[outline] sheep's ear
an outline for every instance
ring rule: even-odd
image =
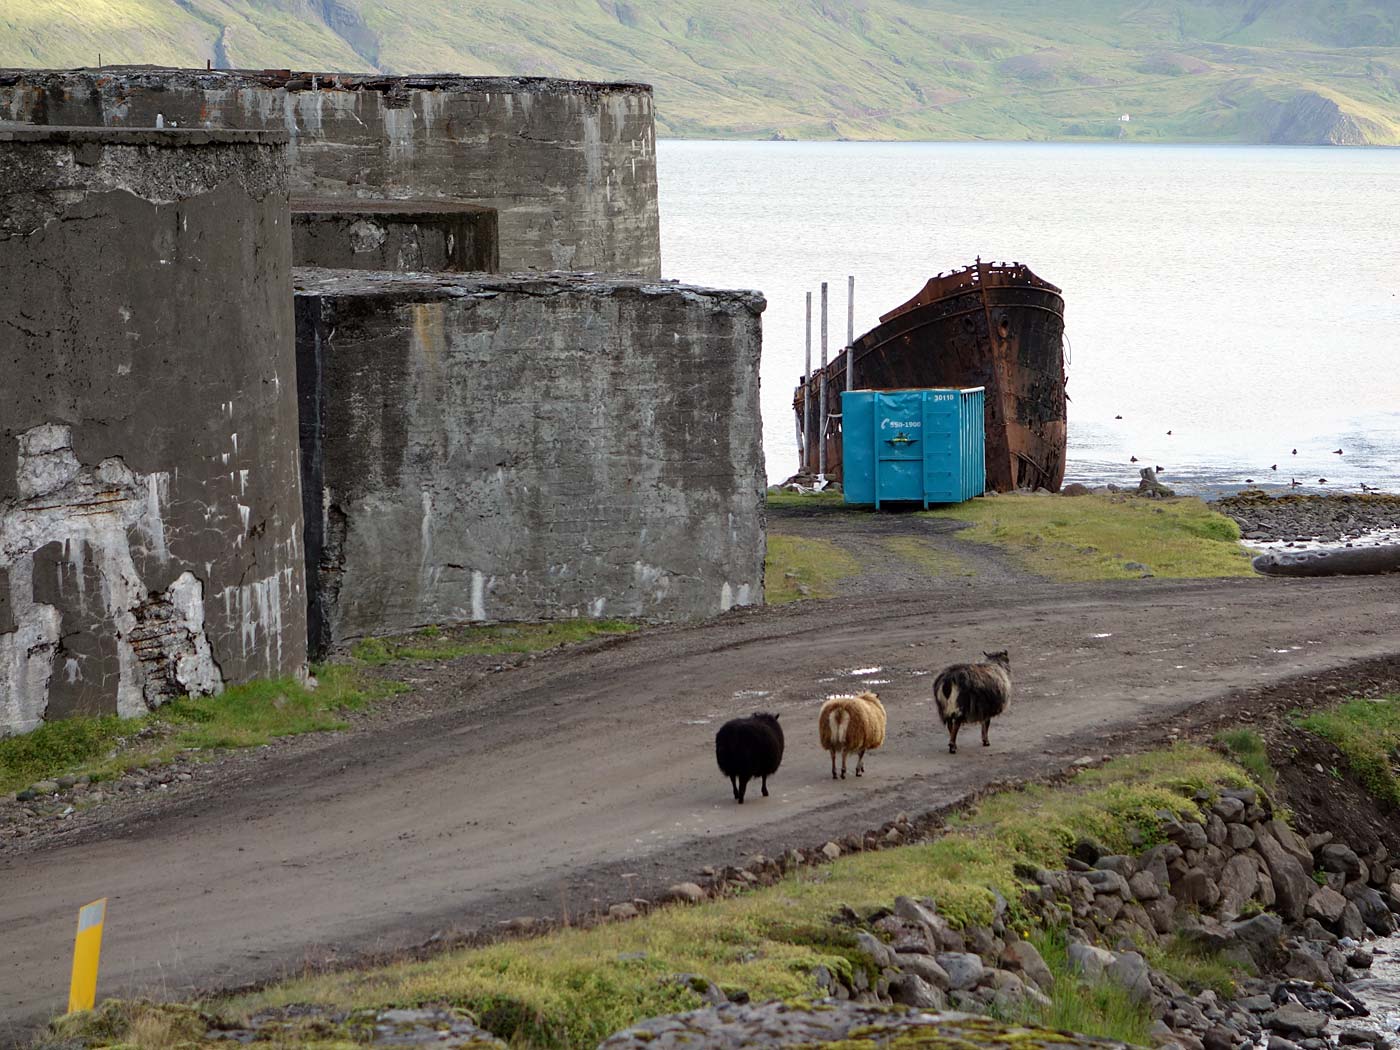
[[[778,721],[780,717],[779,713],[774,713],[772,717],[773,717],[774,721]]]

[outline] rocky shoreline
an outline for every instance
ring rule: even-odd
[[[1340,1044],[1390,1050],[1393,1035],[1360,1022],[1370,1011],[1347,984],[1365,976],[1375,958],[1363,942],[1395,932],[1400,905],[1400,873],[1382,845],[1361,856],[1325,831],[1303,838],[1274,814],[1269,798],[1253,788],[1198,794],[1198,821],[1162,812],[1154,844],[1135,856],[1111,854],[1089,838],[1078,841],[1064,869],[1021,872],[1032,884],[1016,911],[1037,916],[1039,926],[1065,930],[1072,969],[1085,978],[1116,983],[1154,1016],[1154,1044],[1164,1050],[1327,1050]],[[835,920],[847,927],[866,964],[838,974],[821,968],[813,975],[831,1002],[901,1005],[915,1010],[1015,1016],[1030,1002],[1045,1003],[1056,979],[1035,947],[1008,920],[1014,909],[998,895],[993,924],[959,929],[946,921],[933,900],[903,897],[864,917],[848,909]],[[604,1042],[606,1050],[757,1045],[774,1041],[791,1026],[805,1032],[811,1017],[787,1009],[779,1026],[769,1010],[734,1011],[718,988],[710,988],[715,1007],[643,1023]],[[1237,997],[1226,1000],[1210,989],[1193,994],[1147,960],[1169,938],[1257,973],[1236,983]],[[752,1022],[744,1040],[732,1037],[744,1018]],[[730,884],[757,882],[751,867]],[[897,840],[906,824],[891,828]]]
[[[1235,520],[1245,542],[1279,544],[1284,546],[1351,545],[1376,537],[1400,539],[1400,495],[1314,495],[1292,494],[1272,496],[1258,489],[1248,489],[1210,502],[1211,508]]]

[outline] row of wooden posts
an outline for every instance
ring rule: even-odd
[[[826,442],[831,421],[840,419],[841,413],[829,414],[826,389],[828,358],[828,282],[822,282],[820,286],[820,370],[817,386],[818,410],[814,413],[811,408],[812,392],[812,292],[806,292],[806,352],[803,385],[803,408],[799,441],[799,472],[810,474],[809,451],[813,443],[812,426],[816,423],[820,437],[817,443],[817,472],[819,480],[824,482],[827,467]],[[854,275],[848,275],[848,305],[845,390],[855,389],[853,381],[854,301]]]

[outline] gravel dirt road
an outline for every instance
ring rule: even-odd
[[[421,942],[436,931],[490,928],[509,917],[587,914],[760,850],[769,855],[951,804],[992,781],[1053,773],[1080,756],[1101,754],[1122,732],[1169,720],[1193,704],[1399,652],[1395,580],[1132,581],[1082,586],[1027,582],[991,593],[901,593],[739,612],[698,626],[650,630],[585,652],[564,653],[467,683],[451,662],[419,669],[413,719],[230,765],[229,771],[146,815],[93,824],[58,844],[27,846],[0,858],[0,1042],[63,1008],[76,909],[91,899],[109,897],[101,993],[172,995],[272,978],[320,961]],[[1011,649],[1017,692],[1009,713],[993,725],[989,750],[970,744],[950,756],[929,697],[930,671],[1002,645]],[[771,796],[736,805],[713,760],[713,732],[724,719],[759,708],[780,711],[789,744]],[[867,757],[867,776],[834,783],[816,740],[815,714],[823,697],[861,685],[878,689],[891,712],[888,746]]]

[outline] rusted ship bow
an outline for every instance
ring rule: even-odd
[[[1021,264],[990,264],[979,261],[971,266],[932,278],[915,297],[881,317],[881,325],[856,339],[850,351],[842,351],[825,369],[825,392],[829,417],[840,417],[840,395],[847,387],[849,353],[853,389],[895,389],[915,387],[986,387],[986,472],[988,488],[1003,492],[1025,487],[1058,490],[1064,478],[1066,446],[1066,377],[1064,367],[1064,305],[1060,290]],[[827,477],[841,476],[840,418],[832,418],[823,437],[817,425],[822,374],[820,369],[797,388],[794,404],[801,433],[804,401],[814,422],[804,433],[807,470],[817,469],[819,441],[826,441]]]

